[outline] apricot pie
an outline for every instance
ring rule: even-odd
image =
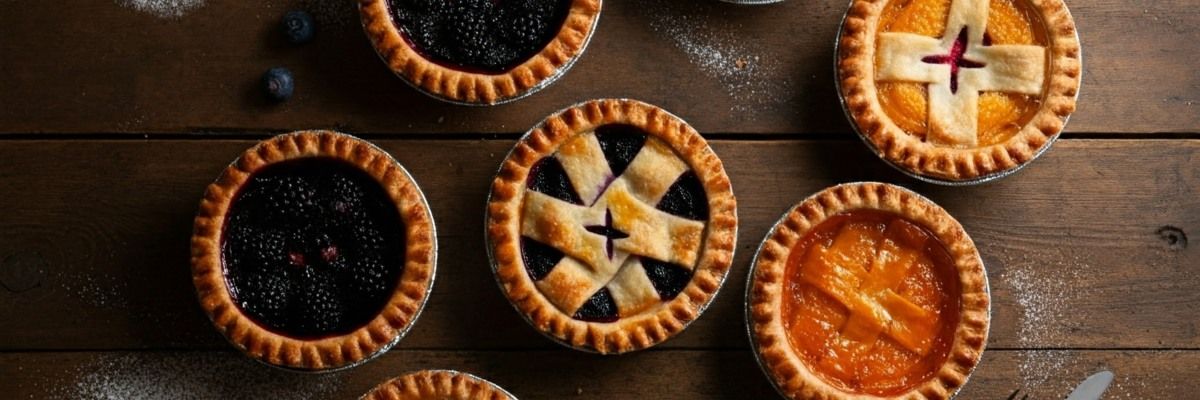
[[[985,271],[976,248],[957,221],[932,202],[906,189],[882,183],[853,183],[828,188],[801,202],[782,217],[763,243],[753,263],[748,292],[748,322],[755,351],[766,374],[784,396],[794,399],[848,399],[871,398],[941,399],[950,398],[966,381],[984,350],[989,324],[989,293]]]
[[[1062,0],[853,0],[845,19],[839,40],[838,82],[845,110],[863,139],[887,162],[910,174],[938,183],[977,182],[1015,171],[1049,148],[1075,108],[1082,70],[1080,47],[1072,17]]]
[[[515,400],[516,398],[498,386],[488,381],[470,374],[448,370],[423,370],[410,373],[394,378],[382,383],[363,396],[361,400]]]
[[[419,188],[403,168],[384,151],[354,137],[327,131],[305,131],[273,137],[247,150],[209,186],[200,205],[192,239],[192,274],[201,305],[218,330],[235,346],[258,361],[290,369],[327,371],[355,365],[383,352],[401,338],[416,319],[426,301],[434,276],[436,244],[431,214]]]
[[[649,347],[675,335],[699,315],[716,294],[731,263],[737,228],[736,202],[721,162],[694,128],[660,108],[634,100],[597,100],[579,104],[551,116],[520,140],[504,162],[494,182],[487,210],[487,234],[495,275],[505,295],[535,328],[561,343],[582,350],[603,353],[620,353]]]
[[[417,0],[358,0],[364,30],[378,53],[390,69],[414,87],[439,99],[464,104],[495,104],[515,100],[543,88],[564,73],[583,52],[595,28],[601,8],[601,0],[465,0],[443,1]]]

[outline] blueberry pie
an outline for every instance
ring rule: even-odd
[[[1081,75],[1081,50],[1073,20],[1063,0],[853,0],[839,38],[838,69],[840,92],[848,115],[865,141],[884,159],[904,172],[939,183],[977,182],[1013,172],[1049,148],[1075,108]]]
[[[601,0],[358,0],[365,31],[380,56],[395,73],[421,91],[447,101],[468,104],[497,104],[517,99],[546,86],[566,71],[583,51],[593,32],[601,9]]]
[[[521,139],[503,163],[492,188],[487,210],[487,234],[495,275],[505,295],[536,329],[562,343],[581,350],[603,353],[620,353],[650,347],[675,335],[700,314],[718,292],[730,265],[736,239],[736,202],[721,162],[695,130],[678,118],[654,106],[631,100],[596,100],[577,105],[551,116]]]
[[[192,244],[192,272],[200,303],[218,330],[233,344],[255,359],[277,366],[303,370],[330,370],[351,366],[379,354],[399,340],[416,319],[426,301],[434,276],[436,245],[431,214],[419,188],[403,168],[385,152],[359,139],[329,131],[304,131],[273,137],[244,152],[207,190],[196,218]]]
[[[424,370],[410,373],[391,379],[379,385],[363,396],[361,400],[516,400],[516,398],[498,386],[488,381],[470,374],[448,370]]]
[[[748,322],[755,350],[765,372],[783,396],[793,399],[862,399],[867,398],[948,399],[964,384],[983,353],[989,326],[989,293],[985,271],[976,248],[959,223],[937,205],[905,188],[879,183],[855,183],[831,187],[807,199],[787,212],[767,237],[756,256],[748,285]]]

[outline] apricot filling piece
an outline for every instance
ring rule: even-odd
[[[961,143],[945,144],[951,147],[982,147],[1005,142],[1030,121],[1041,106],[1042,95],[1000,90],[978,91],[975,139],[974,145]],[[1002,45],[1030,45],[1046,47],[1048,43],[1044,25],[1026,0],[981,0],[987,2],[986,26],[980,43],[984,48]],[[876,86],[881,107],[892,121],[901,129],[911,135],[930,141],[929,83],[908,81],[904,79],[876,79]],[[902,32],[937,38],[947,35],[947,23],[953,2],[966,0],[894,0],[887,5],[880,18],[879,33]],[[950,64],[952,74],[951,89],[957,93],[959,68],[982,68],[982,63],[962,59],[964,39],[961,34],[953,47],[947,59],[933,59],[937,54],[928,54],[924,60]],[[947,63],[955,60],[968,62],[964,64]],[[979,29],[982,27],[966,26],[965,29]]]
[[[960,312],[960,291],[954,264],[945,247],[925,228],[900,216],[879,211],[857,210],[834,215],[814,228],[791,250],[786,269],[782,314],[790,344],[809,369],[829,384],[853,393],[887,396],[903,393],[930,379],[947,358]]]

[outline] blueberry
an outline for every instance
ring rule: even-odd
[[[290,99],[294,91],[294,82],[292,74],[288,69],[281,67],[276,67],[268,70],[263,76],[262,80],[263,86],[268,96],[272,99],[278,101],[284,101]]]
[[[282,21],[284,32],[290,42],[296,44],[301,44],[306,43],[312,40],[315,33],[315,24],[311,15],[304,11],[294,10],[285,14]]]

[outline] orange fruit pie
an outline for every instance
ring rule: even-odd
[[[1044,150],[1062,129],[1075,104],[1081,68],[1079,47],[1071,17],[1061,0],[1038,1],[1022,0],[855,0],[848,13],[839,44],[839,83],[847,112],[866,141],[888,161],[907,172],[936,181],[956,182],[981,180],[1015,170]]]
[[[847,184],[827,189],[793,208],[778,224],[760,250],[752,277],[749,322],[761,363],[782,393],[791,398],[849,398],[857,396],[947,398],[963,384],[982,351],[988,324],[988,296],[982,264],[972,243],[955,220],[934,204],[910,191],[884,183]]]

